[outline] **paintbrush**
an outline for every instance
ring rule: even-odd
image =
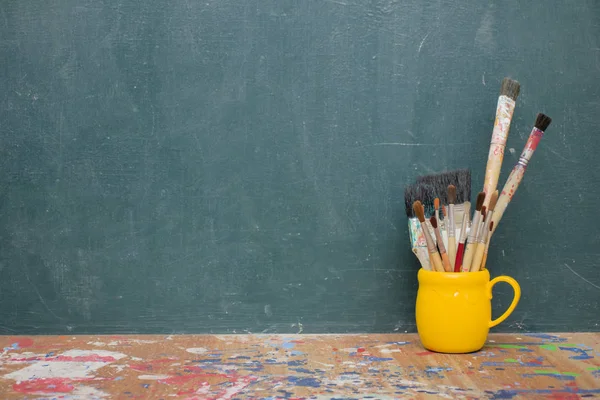
[[[551,118],[540,112],[537,116],[536,121],[524,148],[517,163],[511,172],[503,188],[497,203],[493,217],[494,229],[495,230],[513,196],[522,180],[528,164],[540,141],[551,122]]]
[[[434,230],[435,235],[437,242],[438,249],[441,256],[442,262],[443,267],[446,272],[452,272],[449,257],[446,251],[441,235],[440,231],[438,228],[438,222],[435,216],[430,217],[430,222]]]
[[[413,210],[419,221],[424,235],[427,243],[427,248],[429,252],[429,256],[434,270],[440,272],[444,272],[444,270],[441,259],[440,255],[437,250],[434,242],[429,231],[426,226],[425,221],[425,211],[423,206],[421,202],[417,200],[413,205]]]
[[[488,210],[486,226],[484,226],[484,230],[485,234],[482,259],[474,262],[471,268],[472,271],[475,264],[482,270],[486,261],[489,248],[489,237],[491,236],[490,232],[493,225],[492,219],[495,211],[495,209],[499,196],[498,190],[495,190],[492,194],[489,205],[489,210]],[[477,260],[477,253],[475,259]],[[479,250],[480,245],[477,249]]]
[[[464,210],[459,237],[459,242],[457,247],[455,264],[454,268],[454,272],[460,272],[463,258],[464,254],[465,244],[467,237],[469,222],[470,209],[471,205],[468,201],[464,203]]]
[[[520,85],[518,81],[508,78],[504,78],[501,85],[500,93],[497,104],[496,116],[489,150],[483,189],[486,194],[484,205],[488,206],[491,194],[496,189],[501,169],[505,147],[515,107],[516,100],[520,91]]]
[[[418,259],[423,269],[432,270],[432,267],[428,252],[426,239],[421,228],[421,224],[413,210],[413,203],[418,200],[430,205],[434,201],[431,195],[432,189],[429,185],[423,184],[414,184],[406,187],[404,192],[405,208],[406,214],[408,218],[408,226],[411,249]],[[429,224],[426,224],[427,229]]]
[[[456,200],[456,186],[452,185],[448,185],[447,190],[448,205],[447,212],[447,216],[444,222],[446,226],[451,228],[446,229],[448,234],[448,246],[447,248],[451,266],[453,271],[456,259],[456,244],[455,231],[454,208],[454,204]]]
[[[485,205],[482,208],[482,222],[478,234],[477,242],[474,256],[470,268],[470,272],[479,271],[482,261],[484,253],[485,248],[485,244],[488,236],[489,230],[488,228],[490,219],[493,214],[493,210],[485,211]],[[490,202],[490,207],[495,206],[498,196],[496,191],[492,194],[492,198]]]
[[[474,215],[472,225],[468,237],[461,269],[464,272],[469,272],[476,246],[476,241],[480,223],[481,217],[481,212],[485,196],[485,192],[480,192],[477,197],[476,205],[476,209]]]

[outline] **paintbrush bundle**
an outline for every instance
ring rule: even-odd
[[[458,169],[437,174],[418,177],[415,183],[406,187],[404,193],[406,214],[408,218],[408,225],[411,249],[420,261],[422,267],[429,270],[435,269],[431,259],[431,248],[428,249],[427,234],[436,248],[447,249],[460,231],[463,216],[471,191],[471,174],[469,169]],[[440,254],[441,258],[448,258],[451,270],[454,264],[453,256],[456,252],[450,248],[444,257]],[[423,210],[423,221],[421,221],[413,205],[418,201]],[[447,217],[440,210],[442,206],[446,208],[446,212],[452,215]],[[431,222],[433,216],[439,235],[436,235],[436,230]],[[449,200],[453,201],[450,205]]]
[[[491,239],[506,209],[522,180],[528,164],[544,133],[551,122],[550,118],[542,113],[538,114],[533,128],[517,163],[510,174],[501,192],[496,189],[500,172],[508,134],[520,88],[520,83],[507,77],[503,79],[499,96],[482,191],[477,194],[474,208],[471,207],[471,173],[469,169],[460,169],[416,177],[416,183],[405,187],[405,204],[411,248],[424,269],[442,272],[473,272],[485,269]]]

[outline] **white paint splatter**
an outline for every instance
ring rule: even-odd
[[[399,349],[382,349],[380,352],[383,354],[395,353],[399,353],[403,352]]]
[[[200,347],[198,348],[190,348],[186,349],[186,352],[194,354],[203,354],[209,351],[205,348]]]
[[[4,376],[5,378],[20,381],[32,379],[61,378],[80,379],[85,378],[89,378],[91,373],[111,363],[111,361],[54,361],[51,359],[43,359],[32,364],[22,369],[15,371]],[[60,355],[64,357],[88,357],[92,356],[111,357],[116,360],[127,357],[125,354],[101,350],[69,350]]]
[[[156,374],[158,375],[142,375],[138,376],[138,379],[143,380],[152,380],[167,379],[171,377],[170,375],[162,375]]]
[[[97,342],[88,342],[87,344],[100,347],[106,346],[107,344],[103,342],[95,341]]]
[[[251,383],[253,379],[243,378],[241,380],[237,382],[232,386],[226,389],[219,395],[218,400],[227,400],[231,399],[237,394],[240,392]]]

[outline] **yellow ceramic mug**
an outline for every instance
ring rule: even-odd
[[[422,345],[428,350],[445,353],[466,353],[480,350],[484,345],[490,328],[495,326],[504,321],[514,310],[520,298],[521,291],[518,283],[513,278],[506,276],[499,276],[490,281],[490,275],[488,270],[473,272],[448,273],[431,271],[420,269],[418,273],[418,279],[419,285],[416,304],[416,323],[418,332]],[[506,282],[514,288],[514,297],[511,304],[505,313],[495,320],[491,321],[491,309],[492,287],[499,282]]]

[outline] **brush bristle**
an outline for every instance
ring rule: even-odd
[[[518,81],[505,77],[502,82],[500,94],[508,97],[514,100],[516,100],[520,92],[520,84]]]
[[[485,193],[483,192],[479,192],[476,203],[476,211],[481,211],[485,197]]]
[[[413,205],[416,200],[420,201],[425,207],[427,215],[432,215],[434,202],[433,188],[430,185],[418,183],[411,185],[407,186],[404,193],[406,214],[408,218],[413,218],[417,216],[414,213]]]
[[[493,192],[490,198],[489,207],[489,211],[493,211],[494,210],[499,197],[499,193],[497,189],[496,191]]]
[[[535,125],[536,128],[542,131],[545,131],[551,123],[552,119],[546,115],[540,112],[537,116],[536,120]]]
[[[448,185],[447,192],[448,204],[454,204],[456,201],[456,186],[454,185]]]
[[[424,223],[425,221],[424,209],[422,203],[418,200],[414,202],[413,207],[414,214],[415,214],[421,223]]]
[[[434,200],[434,209],[435,211],[439,210],[440,206],[440,199],[436,197]]]
[[[438,197],[442,204],[448,204],[448,186],[453,185],[456,189],[455,204],[459,204],[470,200],[471,194],[471,173],[469,169],[458,169],[439,173],[421,176],[417,177],[417,184],[424,184],[429,185],[432,189],[433,198]]]
[[[438,225],[437,222],[437,218],[434,216],[433,215],[430,219],[430,222],[433,228],[436,229],[437,229]]]
[[[491,220],[490,225],[489,229],[491,233],[493,230],[494,221],[492,221]]]

